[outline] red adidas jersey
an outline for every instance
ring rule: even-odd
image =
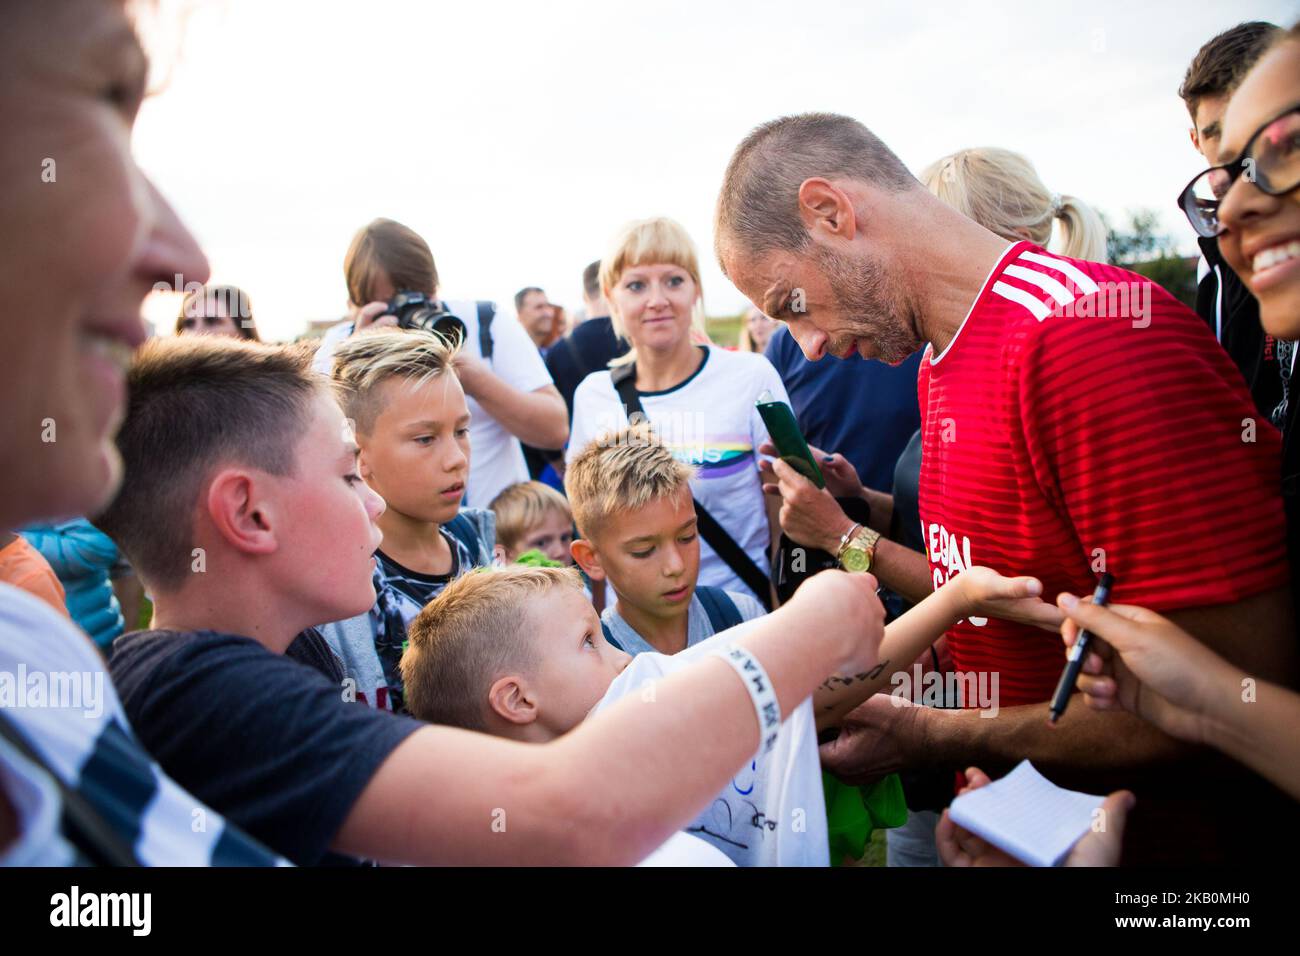
[[[1049,602],[1061,591],[1090,595],[1102,569],[1116,575],[1111,601],[1163,610],[1230,603],[1288,583],[1280,489],[1280,436],[1256,411],[1239,373],[1201,319],[1154,283],[1117,267],[1056,256],[1026,241],[1011,246],[994,268],[953,340],[940,356],[928,348],[917,379],[924,437],[918,508],[935,587],[972,564],[988,566],[1007,576],[1030,574],[1042,579]],[[961,622],[947,633],[956,670],[998,674],[998,700],[1005,706],[1048,700],[1064,666],[1060,635],[1023,625],[979,617]]]

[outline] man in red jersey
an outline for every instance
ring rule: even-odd
[[[918,382],[924,436],[919,509],[934,584],[975,564],[1041,578],[1049,602],[1059,592],[1090,593],[1102,569],[1116,575],[1112,601],[1156,608],[1248,672],[1293,685],[1296,667],[1281,504],[1277,489],[1279,437],[1257,414],[1229,361],[1194,313],[1142,277],[1114,267],[1052,255],[1028,242],[1008,243],[932,197],[878,138],[850,117],[806,113],[756,128],[732,154],[718,203],[714,235],[719,262],[734,284],[768,315],[785,321],[809,360],[857,353],[895,363],[928,342]],[[1131,833],[1174,818],[1155,780],[1145,801],[1141,781],[1192,751],[1129,715],[1093,712],[1075,703],[1055,727],[1048,726],[1046,705],[1065,661],[1059,636],[1018,623],[974,619],[956,623],[947,635],[955,670],[996,687],[992,709],[900,707],[882,694],[862,707],[823,756],[828,766],[850,781],[866,781],[901,768],[977,765],[1000,772],[1026,757],[1060,782],[1095,789],[1131,784],[1139,796]],[[883,580],[897,554],[826,508],[826,538],[853,548]],[[1197,756],[1197,773],[1177,780],[1184,792],[1217,787],[1203,777],[1211,758]],[[812,500],[812,487],[779,462],[782,485]],[[1216,847],[1186,846],[1186,855],[1214,857]],[[1182,808],[1211,825],[1203,803]]]

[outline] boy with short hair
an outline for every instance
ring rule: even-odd
[[[659,681],[729,648],[755,630],[792,617],[789,604],[766,617],[716,634],[672,656],[648,650],[633,657],[604,640],[596,613],[583,596],[575,570],[512,565],[462,577],[447,587],[412,623],[401,665],[411,714],[428,721],[531,743],[545,743],[577,731],[593,715],[627,698],[654,703]],[[828,677],[809,700],[803,701],[750,761],[686,829],[715,846],[738,865],[827,865],[828,839],[816,733],[838,725],[842,718],[906,667],[954,622],[967,614],[1036,601],[1036,580],[1006,579],[985,568],[973,568],[956,577],[886,628],[876,666],[866,670]],[[791,601],[805,604],[804,588],[825,578],[825,574],[809,579]],[[662,768],[641,768],[637,780],[647,780]]]
[[[452,363],[458,349],[436,334],[417,330],[382,329],[346,340],[334,353],[333,380],[360,449],[357,467],[362,478],[387,504],[378,521],[385,543],[375,555],[375,603],[367,613],[323,626],[320,631],[341,662],[357,701],[399,713],[404,711],[398,666],[409,621],[453,579],[471,568],[492,563],[493,517],[490,511],[460,508],[470,468],[469,411]]]
[[[763,725],[791,713],[829,673],[875,667],[883,614],[868,577],[823,576],[805,583],[790,604],[757,624],[737,642],[776,693],[773,712],[756,708],[749,681],[724,660],[702,660],[657,683],[654,702],[628,699],[551,743],[528,745],[438,726],[344,701],[338,680],[284,656],[284,650],[304,628],[360,613],[373,605],[372,556],[381,539],[376,520],[384,504],[355,471],[359,449],[346,438],[345,420],[325,381],[282,350],[253,343],[198,337],[150,341],[129,372],[129,408],[117,439],[126,475],[122,491],[101,521],[118,540],[153,597],[157,630],[126,635],[116,642],[111,668],[135,733],[169,773],[193,794],[297,862],[319,862],[332,852],[398,864],[628,864],[643,859],[696,815],[760,745]]]
[[[539,551],[549,560],[572,566],[574,562],[570,547],[573,537],[573,520],[568,503],[562,494],[550,486],[538,481],[528,481],[510,485],[494,498],[490,506],[495,518],[496,540],[494,554],[501,563],[511,563],[528,551]]]
[[[678,461],[647,425],[641,425],[602,437],[585,446],[571,461],[566,472],[566,489],[581,538],[572,544],[574,558],[592,580],[608,580],[617,598],[601,615],[606,638],[632,655],[648,651],[674,654],[728,628],[763,615],[765,609],[749,595],[698,584],[700,549],[690,482],[694,469]]]

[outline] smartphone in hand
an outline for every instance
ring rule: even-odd
[[[825,479],[799,428],[792,409],[787,403],[775,399],[769,390],[765,390],[758,398],[756,406],[781,459],[805,476],[818,488],[825,488]]]

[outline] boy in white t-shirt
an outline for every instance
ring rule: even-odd
[[[409,714],[432,723],[475,730],[524,742],[548,742],[566,735],[591,715],[629,697],[656,706],[658,682],[708,657],[725,654],[736,640],[771,617],[745,622],[671,656],[651,651],[633,657],[607,643],[575,570],[514,565],[471,573],[453,582],[412,621],[401,666]],[[685,830],[710,843],[739,865],[828,865],[828,837],[817,745],[818,731],[837,726],[847,713],[891,680],[958,619],[972,613],[991,613],[1013,601],[1033,600],[1036,583],[1028,578],[1006,579],[986,568],[973,568],[955,578],[885,629],[877,664],[868,672],[830,676],[810,697],[792,709],[775,736]],[[646,766],[643,772],[652,776],[669,768]],[[773,616],[795,613],[785,606]]]

